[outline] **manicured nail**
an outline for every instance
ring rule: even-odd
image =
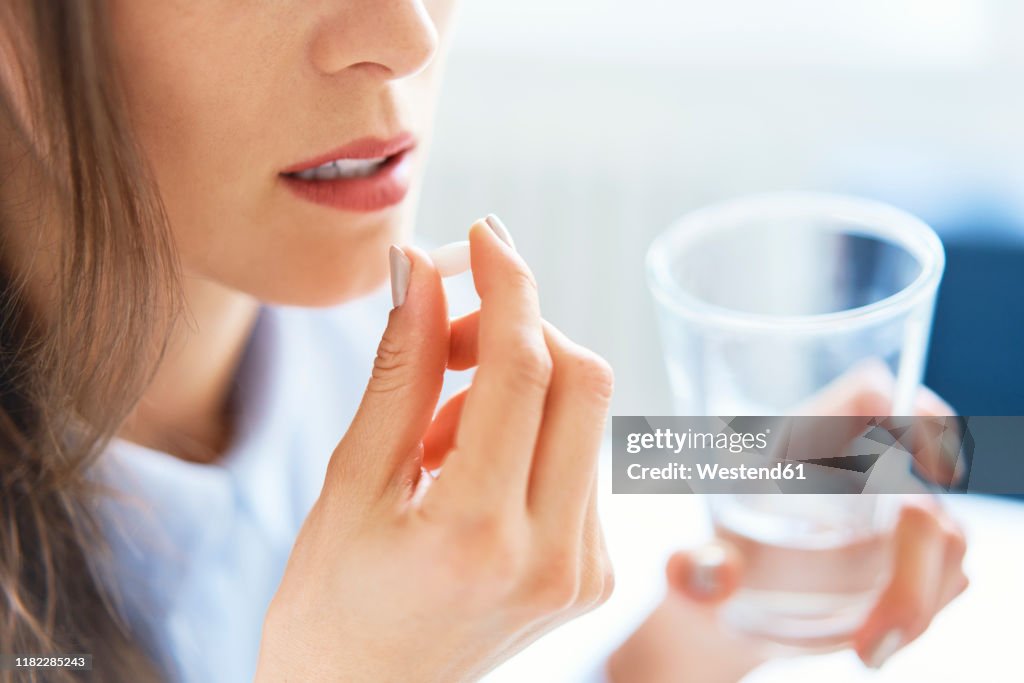
[[[495,234],[510,247],[515,249],[515,245],[510,233],[501,220],[494,214],[490,214],[486,216],[485,221]]]
[[[903,636],[899,629],[894,629],[887,632],[877,643],[866,661],[867,666],[873,669],[879,669],[895,652],[899,650],[903,643]]]
[[[389,250],[390,272],[391,285],[393,304],[396,308],[402,305],[405,301],[409,284],[411,269],[411,262],[399,246],[392,245]]]
[[[430,252],[429,256],[442,278],[453,276],[469,270],[471,264],[470,259],[470,243],[466,241],[459,241],[444,245]]]
[[[691,589],[697,594],[702,596],[711,597],[717,594],[721,588],[719,581],[719,574],[726,561],[726,555],[724,549],[718,545],[712,544],[696,549],[692,556],[692,566],[689,580]]]

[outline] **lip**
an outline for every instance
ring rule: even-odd
[[[358,139],[343,146],[295,164],[282,170],[279,176],[289,190],[301,198],[316,204],[342,210],[368,212],[380,210],[400,203],[408,192],[411,181],[412,152],[416,142],[411,134],[404,133],[388,140],[372,137]],[[340,178],[329,180],[303,180],[291,174],[319,166],[335,159],[370,159],[380,157],[389,157],[373,174],[362,177]]]

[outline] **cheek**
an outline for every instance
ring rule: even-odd
[[[111,12],[119,61],[133,130],[150,165],[187,269],[217,277],[215,256],[222,258],[236,252],[253,256],[253,245],[270,241],[259,226],[267,221],[276,178],[273,153],[284,134],[273,125],[282,121],[280,71],[295,65],[287,53],[286,41],[273,41],[274,26],[284,20],[266,11],[253,11],[243,18],[229,3],[140,3],[135,0],[111,0]]]
[[[270,95],[281,92],[270,64],[285,62],[285,55],[263,50],[265,21],[233,21],[220,2],[196,3],[186,12],[179,3],[139,3],[134,0],[116,0],[115,27],[119,54],[133,130],[147,158],[176,233],[191,229],[207,233],[212,251],[220,251],[216,241],[225,234],[218,223],[232,223],[231,216],[257,215],[263,207],[251,205],[265,199],[275,177],[269,161],[282,133],[275,131],[271,122],[281,120]]]
[[[258,139],[261,101],[271,84],[265,71],[252,66],[261,64],[258,46],[261,40],[258,21],[234,22],[219,2],[194,3],[187,9],[180,3],[140,3],[135,0],[113,0],[113,17],[117,52],[134,131],[163,186],[186,188],[215,179],[228,186],[240,175],[240,163],[256,161],[255,155],[247,153]],[[253,33],[247,44],[238,33],[247,26]]]
[[[374,129],[373,109],[364,103],[379,101],[378,91],[339,89],[339,83],[313,77],[303,67],[307,52],[301,37],[280,30],[296,21],[276,14],[295,7],[290,3],[193,2],[184,10],[181,3],[145,3],[134,0],[111,0],[117,45],[133,127],[154,174],[186,271],[248,293],[265,302],[298,305],[330,305],[366,293],[387,281],[387,245],[406,241],[405,226],[411,226],[415,192],[395,208],[367,215],[323,209],[295,199],[279,182],[279,169],[315,150],[339,144]],[[417,134],[423,147],[436,93],[436,63],[421,75],[388,89],[404,124]],[[438,30],[446,29],[453,3],[437,2]],[[415,175],[419,177],[425,160],[418,154]]]

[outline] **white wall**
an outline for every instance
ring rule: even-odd
[[[503,216],[538,275],[546,317],[605,356],[616,366],[618,386],[613,411],[624,415],[671,412],[651,306],[644,282],[643,257],[648,242],[678,215],[702,203],[745,192],[800,188],[861,189],[901,196],[984,186],[1011,194],[1024,175],[1024,48],[1024,9],[1018,0],[750,0],[466,0],[453,50],[420,215],[419,231],[431,240],[462,239],[470,220],[491,210]]]

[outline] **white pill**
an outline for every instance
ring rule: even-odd
[[[442,246],[428,253],[431,259],[442,278],[449,277],[463,273],[470,269],[470,245],[468,241],[457,241]]]

